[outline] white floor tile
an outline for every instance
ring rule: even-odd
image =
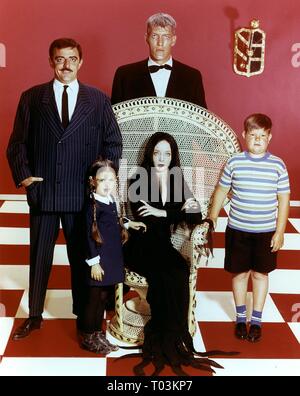
[[[199,268],[220,268],[224,269],[224,265],[225,249],[223,248],[214,248],[213,251],[213,257],[211,254],[208,259],[204,256],[201,257],[200,262]]]
[[[196,291],[196,298],[197,304],[195,313],[196,321],[217,321],[224,322],[233,321],[235,317],[235,311],[232,294],[231,292],[202,292]]]
[[[263,311],[262,320],[263,322],[278,323],[285,323],[284,319],[280,313],[278,309],[271,296],[268,294],[266,298],[266,299]],[[250,319],[251,312],[252,310],[252,305],[251,308],[250,315],[248,315],[249,319]]]
[[[29,245],[30,242],[29,237],[30,237],[29,232],[29,228],[21,227],[0,227],[0,244],[7,245]]]
[[[0,244],[7,245],[29,245],[29,228],[13,227],[0,227]]]
[[[289,218],[289,220],[295,229],[300,233],[300,219],[293,218]]]
[[[29,212],[29,207],[26,201],[5,201],[1,207],[0,209],[0,213],[21,213],[28,214]]]
[[[300,370],[300,359],[213,359],[217,362],[222,365],[225,369],[216,369],[216,374],[213,376],[299,376]]]
[[[29,265],[0,265],[0,289],[17,290],[23,290],[28,288],[29,280]]]
[[[288,323],[289,326],[294,335],[298,341],[300,345],[300,323],[296,322],[292,322],[294,323]],[[299,367],[299,376],[300,374],[300,365]]]
[[[67,253],[66,245],[64,244],[58,244],[60,245],[55,245],[53,263],[56,265],[68,265],[69,263]]]
[[[15,200],[26,201],[26,195],[24,194],[0,194],[0,200]]]
[[[294,294],[300,294],[300,271],[298,270],[281,269],[277,269],[269,274],[269,293]]]
[[[106,358],[6,358],[4,357],[0,365],[0,376],[106,376]]]
[[[299,250],[300,244],[300,234],[290,233],[285,233],[284,238],[284,246],[283,244],[282,250]]]
[[[10,336],[14,321],[14,318],[6,317],[1,317],[0,320],[0,356],[3,355],[6,348],[6,346]]]
[[[43,319],[51,319],[55,318],[62,319],[72,319],[76,317],[72,313],[72,299],[71,290],[53,290],[47,290],[44,310],[43,315]],[[25,290],[19,306],[19,308],[16,314],[16,318],[28,318],[28,290]]]
[[[290,201],[290,206],[293,207],[300,207],[300,201],[298,200],[299,201],[293,200]]]
[[[196,298],[197,304],[195,314],[197,321],[201,321],[226,322],[235,321],[236,317],[235,308],[232,292],[196,292]],[[284,320],[279,312],[270,295],[268,295],[266,300],[262,318],[263,322],[284,322]],[[247,317],[250,321],[252,310],[252,293],[248,291],[247,298]]]

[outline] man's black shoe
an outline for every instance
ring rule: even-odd
[[[36,317],[30,317],[23,322],[15,331],[12,337],[13,340],[18,340],[27,337],[33,330],[42,328],[41,327],[41,325],[43,318],[40,316]]]

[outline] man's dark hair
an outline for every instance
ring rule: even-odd
[[[55,49],[72,48],[77,48],[79,54],[79,58],[81,61],[82,57],[82,49],[79,43],[74,40],[75,39],[67,38],[61,38],[54,40],[51,44],[49,48],[49,55],[50,59],[53,59],[54,51]]]

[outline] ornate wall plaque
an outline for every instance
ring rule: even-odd
[[[259,28],[259,20],[251,20],[250,28],[242,28],[235,31],[234,56],[234,69],[235,73],[249,77],[254,75],[261,74],[264,69],[265,45],[265,39],[266,35],[264,31]]]

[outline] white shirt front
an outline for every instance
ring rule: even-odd
[[[154,73],[150,73],[151,78],[155,88],[156,94],[159,97],[165,97],[169,80],[171,74],[171,70],[163,69],[161,69]],[[148,66],[153,65],[154,65],[161,66],[155,62],[150,58],[148,60]],[[164,64],[167,64],[171,66],[173,65],[172,57]]]
[[[55,96],[55,99],[60,119],[62,119],[62,96],[64,89],[64,85],[68,85],[67,93],[68,95],[68,103],[69,119],[70,121],[74,112],[77,100],[79,89],[79,84],[77,79],[68,84],[64,84],[59,81],[56,78],[53,83],[53,87]]]

